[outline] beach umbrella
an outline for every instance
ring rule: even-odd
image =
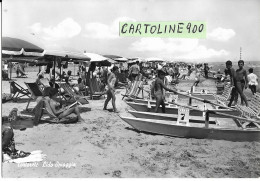
[[[40,47],[29,42],[21,39],[9,37],[2,37],[2,58],[3,60],[7,60],[9,62],[17,62],[22,63],[26,61],[35,61],[30,58],[34,57],[35,59],[44,55],[44,49],[40,48]],[[10,72],[10,78],[11,80],[12,69],[12,65],[11,63]]]
[[[103,55],[103,56],[114,60],[118,62],[126,62],[129,60],[127,58],[115,55]]]
[[[27,41],[21,39],[8,37],[2,37],[2,51],[3,57],[7,57],[11,55],[14,56],[32,56],[39,57],[44,55],[44,49],[41,48]]]
[[[151,62],[163,62],[164,60],[160,58],[152,57],[148,58],[147,57],[146,61]]]

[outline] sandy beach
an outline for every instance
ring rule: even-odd
[[[48,156],[43,162],[39,162],[35,165],[22,166],[14,163],[6,163],[2,164],[2,176],[19,178],[30,177],[59,177],[64,178],[68,177],[77,178],[83,177],[108,178],[116,177],[129,178],[159,178],[166,177],[181,178],[186,177],[227,178],[255,178],[260,177],[260,143],[256,142],[236,142],[217,140],[179,138],[138,132],[120,118],[119,115],[132,116],[126,111],[131,108],[122,100],[121,94],[117,94],[116,104],[120,112],[119,114],[114,113],[102,110],[104,101],[104,97],[97,100],[89,100],[89,104],[83,105],[83,107],[91,108],[91,111],[83,112],[82,115],[85,121],[72,124],[55,124],[43,123],[23,131],[18,130],[14,130],[16,146],[18,150],[28,151],[41,150]],[[12,108],[16,107],[19,111],[19,115],[23,116],[20,112],[25,109],[27,102],[26,98],[16,102],[8,102],[2,104],[2,115],[7,116]],[[30,72],[28,78],[15,78],[18,84],[24,87],[23,81],[34,82],[36,77],[36,72]],[[2,81],[2,93],[10,93],[9,81]],[[181,87],[184,89],[190,85],[183,83]],[[207,86],[208,79],[200,85]],[[32,102],[29,107],[34,107],[36,102]],[[120,89],[122,94],[126,91],[124,89]],[[108,108],[112,108],[111,101]]]

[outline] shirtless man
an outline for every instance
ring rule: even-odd
[[[245,101],[247,107],[248,105],[245,95],[241,91],[240,87],[239,89],[237,85],[238,82],[236,76],[236,72],[232,67],[232,63],[229,59],[226,63],[226,67],[225,72],[226,78],[229,74],[230,78],[230,82],[232,87],[233,85],[233,90],[232,88],[230,103],[229,101],[228,107],[231,107],[232,103],[235,98],[237,94],[237,91],[240,95],[242,99],[243,98]]]
[[[64,118],[69,115],[73,113],[75,113],[77,116],[79,122],[84,122],[84,121],[80,114],[78,106],[72,107],[67,107],[59,109],[60,103],[59,103],[53,99],[56,95],[57,95],[58,91],[57,89],[50,87],[46,87],[44,91],[44,97],[46,101],[48,101],[53,112],[59,119]]]
[[[116,113],[120,112],[116,109],[115,100],[116,100],[115,93],[115,88],[116,78],[115,73],[119,72],[118,71],[118,67],[116,66],[114,66],[111,73],[108,76],[107,84],[108,88],[107,93],[107,99],[105,101],[103,110],[107,110],[107,105],[108,103],[111,99],[112,97],[112,104],[114,112]]]
[[[240,94],[241,100],[241,104],[243,105],[245,101],[246,105],[248,105],[247,100],[243,92],[244,87],[246,90],[248,82],[247,73],[245,69],[243,68],[244,66],[244,62],[243,60],[239,60],[238,63],[238,67],[240,68],[236,70],[236,77],[237,85],[236,89],[237,87],[237,92],[235,97],[234,104],[237,104],[238,98],[238,93]]]
[[[163,83],[166,72],[163,69],[159,70],[158,71],[158,76],[155,81],[154,83],[154,87],[151,89],[154,90],[154,96],[156,100],[156,106],[155,111],[157,114],[159,106],[162,105],[162,112],[165,113],[165,107],[164,98],[163,89],[164,89],[171,92],[175,92],[175,91],[166,87],[164,83]]]

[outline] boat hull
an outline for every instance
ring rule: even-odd
[[[223,129],[225,128],[219,129],[213,128],[197,127],[193,127],[177,125],[171,121],[156,120],[150,119],[137,118],[127,117],[121,117],[124,121],[139,131],[152,133],[170,136],[177,137],[189,138],[206,139],[222,140],[235,141],[241,142],[242,141],[260,141],[260,131],[258,130],[254,130],[232,129]]]
[[[149,108],[148,109],[147,104],[137,103],[132,102],[128,102],[126,103],[134,109],[134,110],[142,112],[155,112],[155,105],[151,104],[151,108]],[[216,111],[222,113],[238,116],[240,115],[240,112],[238,111],[233,111],[225,109],[211,109],[212,111]],[[166,106],[165,110],[167,114],[178,114],[178,109],[179,108],[175,107]],[[194,110],[190,110],[190,113],[188,113],[192,116],[203,116],[203,112],[202,111]],[[215,117],[222,118],[220,117],[226,118],[226,116],[211,114],[210,113],[210,117]],[[163,113],[162,112],[161,106],[158,110],[159,113]]]

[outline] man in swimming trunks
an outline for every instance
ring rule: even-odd
[[[116,100],[115,93],[115,89],[116,79],[117,81],[115,74],[116,73],[118,72],[118,67],[116,66],[114,66],[112,70],[113,71],[109,73],[107,81],[108,90],[107,91],[107,99],[105,101],[103,110],[107,110],[107,106],[108,102],[112,99],[112,104],[114,112],[116,113],[120,112],[116,109],[115,100]]]
[[[238,100],[238,93],[240,94],[241,100],[241,104],[243,105],[245,101],[247,107],[248,105],[247,100],[243,92],[244,88],[246,89],[247,87],[248,82],[247,73],[245,69],[243,68],[244,66],[244,62],[243,60],[239,60],[238,63],[238,67],[240,68],[236,70],[236,79],[237,83],[236,84],[237,88],[236,86],[237,91],[234,102],[236,104]]]
[[[163,89],[164,89],[171,92],[175,92],[175,91],[166,87],[164,83],[164,78],[166,74],[166,71],[163,69],[159,70],[158,71],[158,76],[155,81],[154,84],[154,86],[152,90],[154,90],[154,96],[156,100],[156,106],[155,111],[157,114],[159,106],[162,105],[162,112],[165,113],[165,107],[164,98]]]
[[[57,118],[61,119],[66,117],[71,114],[74,113],[76,114],[79,122],[84,122],[84,119],[81,117],[80,112],[78,106],[70,107],[58,108],[60,107],[60,103],[54,100],[54,98],[58,93],[58,89],[57,89],[50,87],[45,88],[43,95],[44,94],[45,101],[47,101],[51,108],[53,113],[57,116]]]

